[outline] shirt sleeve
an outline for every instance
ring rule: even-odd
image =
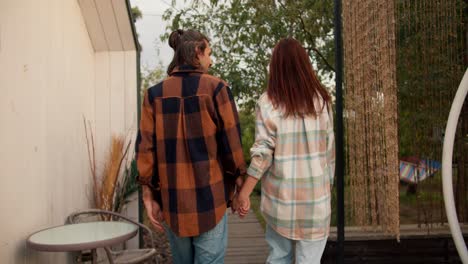
[[[156,162],[156,143],[155,119],[152,105],[149,98],[149,93],[147,89],[144,96],[144,99],[141,110],[141,117],[139,129],[136,144],[136,158],[138,171],[139,175],[137,181],[142,185],[147,185],[154,189],[155,189],[151,182],[158,182],[158,179],[153,179],[153,177],[158,177],[157,173],[154,169]]]
[[[272,164],[272,160],[276,144],[276,127],[272,121],[268,116],[267,111],[263,110],[261,105],[257,102],[256,109],[255,142],[250,151],[251,153],[251,162],[247,172],[247,174],[256,178],[260,179],[269,168]]]
[[[238,176],[245,175],[246,167],[242,149],[241,134],[239,119],[237,110],[231,90],[227,85],[220,83],[214,94],[214,98],[218,119],[218,131],[217,135],[218,151],[225,175],[231,178],[237,178]]]

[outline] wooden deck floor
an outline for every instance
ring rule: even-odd
[[[236,215],[229,213],[229,225],[228,246],[225,261],[226,264],[256,264],[265,263],[268,252],[268,246],[264,237],[264,230],[256,218],[254,213],[250,212],[244,219],[241,219]]]
[[[415,225],[401,225],[400,229],[401,233],[401,242],[397,242],[395,237],[387,235],[374,231],[370,227],[366,232],[357,227],[346,227],[345,258],[345,263],[395,263],[394,255],[399,255],[399,263],[461,263],[457,253],[447,225],[433,228],[429,233],[423,228],[419,228]],[[268,246],[264,237],[264,231],[252,211],[245,219],[239,219],[237,215],[229,214],[229,229],[228,246],[225,260],[225,264],[256,264],[265,263],[268,253]],[[321,263],[336,263],[336,227],[331,227],[330,236]],[[464,234],[468,234],[468,228],[467,224],[462,224],[461,229]]]

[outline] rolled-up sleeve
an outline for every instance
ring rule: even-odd
[[[258,179],[260,179],[269,168],[272,164],[272,160],[276,144],[276,127],[268,115],[268,111],[263,110],[261,105],[257,103],[256,109],[255,142],[250,151],[251,155],[251,162],[249,167],[247,171],[247,174]]]

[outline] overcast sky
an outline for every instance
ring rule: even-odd
[[[141,62],[142,68],[147,67],[152,68],[161,61],[164,67],[167,67],[171,60],[174,53],[167,43],[161,43],[159,36],[165,32],[166,23],[162,19],[162,15],[166,9],[170,8],[171,0],[130,0],[132,6],[138,6],[143,15],[141,19],[136,22],[136,27],[139,37],[139,41],[142,47]],[[180,0],[175,2],[177,3],[176,8],[182,8],[184,5],[184,1]]]

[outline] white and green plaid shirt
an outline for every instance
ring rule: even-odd
[[[328,107],[321,107],[324,101],[320,99],[315,102],[318,113],[317,117],[309,116],[303,118],[297,117],[291,117],[285,118],[281,111],[274,109],[267,95],[263,94],[257,103],[256,112],[256,135],[255,142],[251,149],[252,160],[247,174],[262,180],[261,210],[268,224],[276,231],[283,236],[295,240],[318,240],[328,237],[331,212],[331,188],[333,180],[335,165],[335,154],[333,124],[333,115]]]

